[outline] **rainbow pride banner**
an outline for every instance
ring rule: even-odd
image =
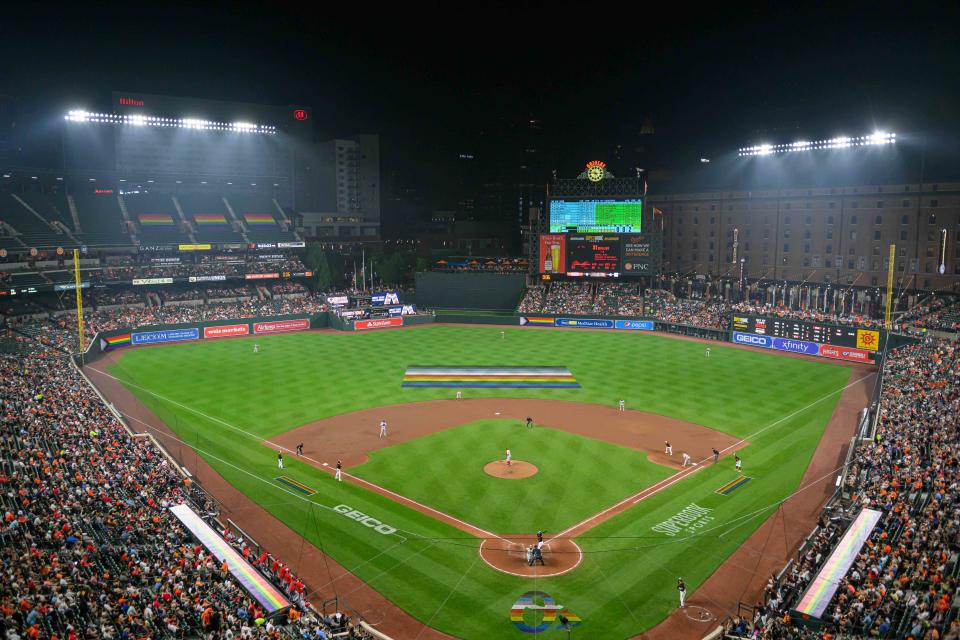
[[[285,476],[276,477],[275,480],[299,492],[309,496],[317,493],[312,488],[284,475]]]
[[[857,516],[800,600],[795,611],[801,618],[821,618],[828,605],[839,586],[841,580],[855,561],[856,556],[876,526],[882,515],[880,511],[864,508]]]
[[[268,613],[267,618],[290,607],[290,601],[232,547],[213,529],[185,504],[170,507],[171,513],[178,518],[200,543],[210,551],[222,564],[225,560],[229,572],[241,585]]]
[[[100,342],[101,350],[104,351],[114,348],[129,346],[131,343],[131,334],[129,333],[103,338],[102,337]]]
[[[138,219],[141,225],[145,227],[165,227],[174,226],[174,221],[171,215],[165,214],[138,214]]]
[[[525,316],[520,318],[520,324],[523,326],[548,326],[553,327],[555,324],[555,319],[552,317],[535,317]]]
[[[717,489],[715,493],[724,495],[728,495],[751,480],[753,478],[740,475],[736,479]]]
[[[222,214],[195,214],[193,217],[195,222],[199,225],[204,226],[226,226],[227,222],[225,216]]]
[[[277,224],[275,219],[269,214],[245,214],[244,219],[247,225],[253,227],[273,227]]]
[[[543,388],[576,389],[581,387],[569,370],[563,367],[434,367],[412,366],[407,368],[401,386],[407,388]]]

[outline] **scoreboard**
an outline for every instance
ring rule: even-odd
[[[557,277],[576,278],[612,278],[650,276],[660,272],[661,238],[659,233],[584,234],[580,233],[565,234],[544,234],[540,236],[539,272],[545,280]]]
[[[549,201],[549,227],[551,233],[617,233],[640,232],[642,228],[642,215],[643,203],[641,199],[556,198]]]
[[[735,343],[784,351],[864,363],[877,363],[884,342],[885,330],[873,329],[797,320],[771,316],[762,316],[746,314],[734,314],[731,319],[731,341]]]

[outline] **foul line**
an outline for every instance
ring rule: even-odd
[[[692,468],[683,470],[637,493],[630,496],[556,535],[553,539],[559,538],[591,522],[630,501],[636,504],[656,494],[705,467],[704,462],[710,460],[712,454],[695,463]],[[736,448],[756,436],[835,395],[843,392],[877,373],[872,372],[836,390],[832,391],[820,398],[773,422],[761,429],[720,450],[723,453]]]
[[[151,395],[157,398],[226,427],[259,442],[265,442],[271,447],[295,454],[295,451],[237,427],[223,420],[166,397],[134,383],[122,380],[106,372],[92,367],[88,367],[92,370],[123,385],[135,388]],[[477,537],[489,537],[506,541],[504,538],[464,521],[373,483],[343,471],[342,475],[352,480],[358,484],[363,484],[390,495],[402,502],[406,502],[460,524],[481,534]],[[334,475],[335,471],[309,456],[299,455],[297,459],[307,460],[313,463],[315,467]]]

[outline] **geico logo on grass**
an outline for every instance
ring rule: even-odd
[[[332,508],[333,510],[370,528],[384,535],[389,535],[395,533],[397,529],[388,525],[384,524],[380,521],[374,518],[356,510],[349,506],[341,504]]]

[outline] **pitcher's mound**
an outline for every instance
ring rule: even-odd
[[[534,465],[524,461],[512,460],[510,466],[507,465],[505,460],[498,460],[487,463],[484,467],[484,472],[494,477],[508,479],[523,479],[534,475],[538,472],[538,468]]]

